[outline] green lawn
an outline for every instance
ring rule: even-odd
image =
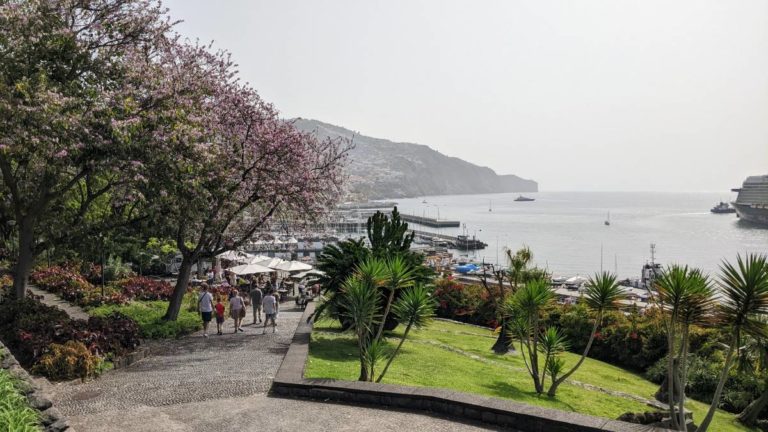
[[[0,430],[4,431],[25,432],[39,432],[40,430],[38,413],[28,406],[26,398],[18,391],[14,380],[6,370],[0,368]]]
[[[428,328],[412,332],[384,378],[384,383],[443,388],[514,400],[534,405],[616,419],[621,413],[651,411],[651,407],[630,398],[611,395],[601,391],[588,389],[575,383],[567,382],[561,385],[555,398],[537,395],[532,391],[533,385],[520,355],[495,356],[490,349],[496,336],[489,330],[462,324],[435,320]],[[305,374],[306,378],[329,378],[354,381],[360,372],[355,342],[351,334],[340,332],[337,323],[323,320],[315,326],[310,346],[310,354]],[[658,386],[633,373],[597,360],[587,359],[571,380],[652,400]],[[736,422],[734,415],[722,411],[717,413],[710,429],[714,431],[746,431],[751,430]],[[688,404],[697,423],[704,418],[708,405],[694,401]],[[568,352],[565,356],[566,367],[575,363],[579,357]],[[397,341],[393,337],[389,342],[393,347]],[[399,336],[396,330],[393,336]]]
[[[134,319],[138,324],[141,330],[141,336],[149,339],[176,338],[193,332],[202,328],[202,322],[198,313],[190,311],[183,305],[176,321],[165,321],[161,318],[166,312],[168,305],[168,301],[134,301],[128,304],[120,306],[112,305],[105,305],[90,309],[88,313],[95,316],[105,316],[116,310]]]

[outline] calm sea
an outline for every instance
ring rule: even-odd
[[[524,195],[535,198],[535,202],[515,202],[516,194],[500,194],[433,196],[396,200],[402,213],[445,219],[460,220],[462,228],[441,229],[439,233],[475,235],[489,245],[486,249],[469,254],[469,258],[493,263],[504,260],[504,248],[516,249],[526,244],[532,249],[536,264],[548,267],[553,274],[566,276],[591,274],[601,269],[616,270],[620,277],[639,278],[641,268],[650,258],[650,243],[656,244],[656,261],[665,264],[676,262],[699,267],[714,274],[723,258],[734,260],[738,253],[753,252],[768,253],[768,229],[741,223],[734,214],[717,215],[708,210],[721,200],[733,201],[735,193],[694,193],[542,192]],[[610,227],[604,224],[610,211]],[[439,232],[435,229],[418,227],[424,230]]]

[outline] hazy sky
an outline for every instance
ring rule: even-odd
[[[739,185],[747,175],[768,173],[768,1],[616,1],[413,1],[167,0],[173,18],[184,20],[177,29],[183,34],[231,51],[243,77],[287,117],[313,118],[352,129],[369,136],[426,144],[443,153],[493,168],[501,174],[516,174],[539,181],[541,190],[725,190]]]

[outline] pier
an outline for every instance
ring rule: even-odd
[[[486,248],[487,244],[473,237],[462,235],[454,236],[417,230],[411,230],[420,241],[431,243],[439,243],[439,245],[461,250],[478,250]]]
[[[401,214],[401,219],[405,221],[436,228],[443,228],[460,227],[460,221],[448,220],[440,220],[432,218],[416,216],[415,215]]]

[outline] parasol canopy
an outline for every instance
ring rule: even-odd
[[[229,271],[237,275],[245,275],[261,273],[268,273],[276,271],[267,267],[256,264],[243,264],[227,269]]]
[[[313,268],[312,266],[299,261],[286,261],[273,267],[275,269],[287,272],[294,272],[311,270]]]

